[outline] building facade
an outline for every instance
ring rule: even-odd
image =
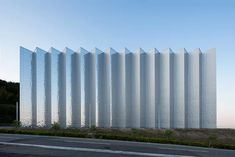
[[[20,120],[23,126],[32,126],[49,127],[54,123],[58,123],[62,127],[89,127],[94,126],[107,128],[111,127],[118,128],[216,128],[216,49],[211,49],[204,52],[198,49],[188,53],[184,48],[174,53],[171,49],[167,49],[160,52],[155,49],[145,52],[142,48],[132,52],[127,49],[118,52],[111,48],[108,49],[104,52],[95,48],[90,52],[82,48],[77,51],[66,48],[63,52],[52,48],[47,52],[37,47],[34,52],[20,46]]]

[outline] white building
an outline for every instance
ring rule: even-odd
[[[202,53],[200,48],[188,53],[184,48],[174,53],[171,49],[167,49],[160,52],[154,48],[148,52],[141,49],[132,52],[127,49],[118,52],[111,48],[108,49],[104,52],[96,48],[89,52],[81,47],[78,51],[74,51],[68,48],[61,52],[53,48],[48,51],[37,48],[33,52],[20,46],[20,120],[24,126],[36,126],[49,127],[55,122],[59,123],[61,127],[89,127],[93,126],[104,127],[127,128],[216,128],[216,53],[214,48]]]

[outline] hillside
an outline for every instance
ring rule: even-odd
[[[15,120],[15,110],[16,110],[15,106],[16,102],[19,102],[19,83],[9,82],[2,80],[0,80],[0,125],[4,124],[8,124]]]

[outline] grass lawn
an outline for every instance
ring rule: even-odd
[[[41,135],[58,136],[75,137],[86,138],[109,139],[131,141],[147,142],[158,143],[164,143],[173,144],[188,145],[206,147],[220,148],[227,149],[235,149],[235,129],[108,129],[92,127],[93,128],[83,128],[77,129],[71,128],[63,129],[56,127],[50,129],[44,128],[19,128],[21,127],[16,128],[0,128],[0,133],[7,133],[24,134]]]

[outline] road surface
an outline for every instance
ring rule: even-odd
[[[133,142],[110,140],[90,139],[78,138],[62,137],[46,136],[30,135],[8,134],[0,134],[0,157],[49,157],[53,156],[60,157],[72,157],[76,156],[87,157],[118,157],[122,156],[127,157],[148,156],[153,157],[235,157],[235,150],[212,149],[189,146],[185,146],[164,144],[143,143],[139,142]]]

